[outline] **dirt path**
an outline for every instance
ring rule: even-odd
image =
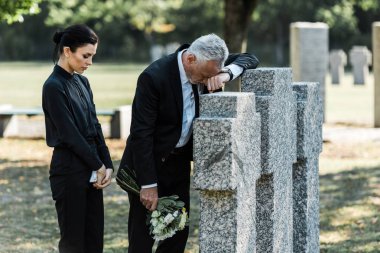
[[[344,142],[355,143],[372,141],[373,142],[380,142],[380,128],[371,128],[359,127],[337,126],[325,125],[323,128],[323,140],[326,142]]]

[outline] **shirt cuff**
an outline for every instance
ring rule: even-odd
[[[231,64],[227,66],[226,67],[230,69],[233,75],[233,79],[232,80],[236,78],[241,75],[244,69],[242,67],[235,64]]]
[[[154,184],[144,185],[141,186],[142,189],[144,189],[150,188],[157,187],[157,183]]]

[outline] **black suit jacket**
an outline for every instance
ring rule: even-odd
[[[182,88],[177,57],[178,52],[190,46],[186,44],[182,46],[174,53],[160,59],[154,62],[145,69],[139,76],[132,108],[132,117],[130,133],[121,162],[120,167],[127,166],[134,169],[137,175],[138,185],[144,185],[158,183],[157,177],[158,169],[165,161],[178,142],[180,137],[182,128],[183,106]],[[246,54],[230,54],[224,65],[228,65],[232,63],[247,69],[257,68],[259,61],[254,55]],[[189,160],[192,158],[192,137],[186,146]]]

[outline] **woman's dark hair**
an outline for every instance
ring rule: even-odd
[[[72,52],[76,52],[76,49],[86,44],[90,44],[95,45],[99,41],[98,37],[92,29],[85,25],[73,25],[68,27],[62,31],[58,31],[53,35],[53,40],[56,45],[54,51],[53,58],[54,64],[62,53],[64,47],[69,47]]]

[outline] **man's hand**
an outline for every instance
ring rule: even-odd
[[[111,178],[113,171],[113,169],[111,168],[107,168],[105,174],[105,176],[101,181],[99,185],[98,180],[94,185],[94,187],[98,189],[102,189],[108,186],[111,182]]]
[[[156,209],[158,201],[158,194],[157,187],[152,187],[150,188],[142,188],[140,191],[140,200],[143,205],[150,211],[154,211]]]
[[[224,84],[229,81],[230,77],[228,73],[220,73],[208,79],[207,80],[207,88],[210,93],[211,93],[216,90],[223,88]]]

